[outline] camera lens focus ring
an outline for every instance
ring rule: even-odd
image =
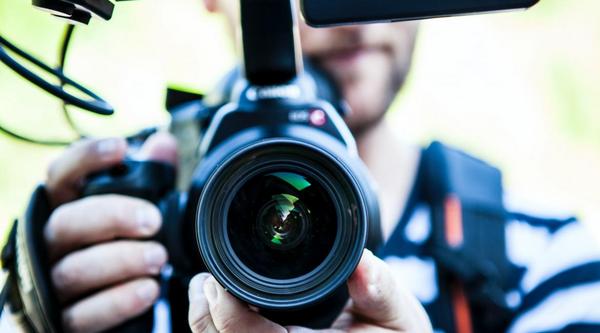
[[[358,264],[366,239],[367,221],[363,192],[347,166],[327,152],[311,145],[294,141],[279,139],[254,144],[233,154],[209,178],[200,199],[197,218],[197,239],[205,264],[223,286],[239,298],[256,306],[273,309],[291,309],[314,303],[330,294],[343,284]]]

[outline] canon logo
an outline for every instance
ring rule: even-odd
[[[301,94],[301,91],[299,87],[295,85],[280,85],[276,86],[256,87],[249,88],[246,94],[246,96],[249,100],[253,101],[265,99],[280,99],[287,98],[291,99],[300,98]]]

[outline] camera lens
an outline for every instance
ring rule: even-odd
[[[257,221],[258,225],[257,231],[267,245],[274,249],[285,250],[293,248],[301,242],[306,234],[307,220],[307,213],[303,206],[302,202],[296,197],[290,194],[279,194],[272,196],[272,200],[263,206],[259,213],[259,217]]]
[[[347,156],[329,151],[308,143],[289,139],[273,138],[230,151],[226,146],[222,148],[227,157],[219,156],[205,163],[215,163],[215,169],[207,179],[196,210],[196,238],[205,266],[226,289],[240,299],[262,309],[274,311],[299,309],[318,304],[328,304],[325,299],[343,298],[340,304],[345,304],[344,284],[358,263],[366,242],[369,217],[377,218],[366,201],[364,181],[358,181]],[[334,152],[337,146],[326,137],[322,137],[323,144],[328,143]]]
[[[292,279],[308,273],[318,267],[330,253],[337,235],[336,204],[332,202],[330,192],[313,177],[304,172],[285,170],[261,172],[251,176],[241,186],[231,201],[227,217],[227,237],[235,254],[248,269],[257,274],[274,279]]]

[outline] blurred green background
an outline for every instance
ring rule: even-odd
[[[397,127],[398,136],[404,140],[425,144],[435,138],[463,148],[504,168],[508,200],[513,207],[548,214],[576,213],[600,236],[600,43],[600,2],[596,0],[543,0],[530,11],[434,20],[423,22],[416,53],[416,62],[407,84],[398,97],[389,116]],[[74,117],[84,132],[98,136],[124,135],[154,124],[167,124],[168,117],[163,107],[166,84],[174,84],[201,91],[209,90],[236,60],[233,45],[225,36],[223,19],[205,13],[199,0],[118,2],[113,20],[108,23],[98,20],[76,30],[66,71],[98,92],[115,106],[117,113],[112,117],[101,117],[74,110]],[[59,103],[0,64],[0,124],[34,137],[70,139],[73,135],[63,120]],[[21,214],[34,185],[44,180],[47,165],[61,150],[22,143],[0,134],[0,232],[4,232],[14,218]],[[0,33],[53,65],[57,61],[58,45],[64,29],[62,21],[31,8],[29,1],[0,0]]]

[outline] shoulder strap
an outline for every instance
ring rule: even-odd
[[[423,199],[430,204],[432,213],[432,236],[427,247],[437,264],[441,293],[448,295],[447,303],[454,314],[446,319],[452,322],[447,325],[459,333],[484,332],[500,332],[505,330],[512,316],[512,312],[506,303],[505,296],[512,273],[512,267],[506,256],[505,227],[505,212],[503,204],[502,178],[499,169],[461,152],[447,147],[435,141],[425,152],[422,161]]]
[[[9,303],[11,312],[16,313],[17,323],[24,332],[46,332],[51,333],[62,332],[58,299],[52,290],[47,254],[43,237],[43,227],[46,222],[51,211],[45,188],[40,185],[33,194],[24,217],[16,221],[11,230],[8,242],[2,250],[2,258],[3,268],[8,274],[5,284],[5,301]]]

